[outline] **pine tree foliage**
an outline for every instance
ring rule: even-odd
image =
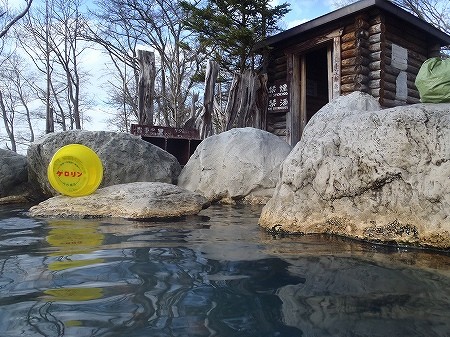
[[[252,51],[255,44],[268,36],[280,31],[278,23],[281,18],[290,11],[288,2],[271,7],[269,0],[198,0],[194,1],[181,1],[181,6],[186,12],[186,26],[197,35],[200,42],[213,59],[219,63],[222,69],[232,72],[237,71],[242,72],[246,69],[252,69],[256,66],[254,56]]]

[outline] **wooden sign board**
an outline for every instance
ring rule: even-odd
[[[168,127],[132,124],[130,129],[131,134],[146,137],[174,138],[187,139],[200,139],[199,132],[197,129],[179,128]]]
[[[285,112],[289,111],[289,87],[287,81],[278,81],[269,85],[268,90],[268,112]]]

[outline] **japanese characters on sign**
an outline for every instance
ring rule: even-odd
[[[288,83],[284,81],[280,81],[270,84],[268,90],[268,112],[287,112],[289,109],[289,90]]]
[[[199,133],[197,129],[189,128],[178,128],[158,126],[143,125],[131,124],[131,134],[147,137],[175,138],[188,139],[200,139]]]

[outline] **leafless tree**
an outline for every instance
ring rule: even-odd
[[[157,79],[155,89],[155,123],[170,126],[181,126],[190,116],[190,106],[191,92],[195,84],[194,75],[199,72],[204,56],[199,50],[185,29],[183,22],[183,12],[177,4],[177,1],[167,0],[101,0],[96,15],[98,22],[87,34],[87,38],[100,44],[106,49],[111,57],[116,59],[114,63],[117,70],[118,60],[123,64],[122,69],[126,66],[129,74],[134,77],[134,82],[125,81],[121,83],[131,83],[137,88],[139,73],[139,68],[136,58],[136,48],[143,45],[155,52],[156,56]],[[132,107],[132,111],[138,111],[137,104]],[[122,91],[133,92],[129,88]],[[136,115],[136,120],[140,120],[140,116]],[[122,70],[123,75],[127,74]]]
[[[108,105],[119,113],[112,114],[110,118],[107,120],[108,124],[114,127],[117,131],[128,132],[130,131],[130,125],[132,122],[136,123],[138,119],[137,95],[136,94],[137,89],[135,79],[134,72],[128,64],[113,56],[111,56],[111,62],[114,68],[114,72],[111,68],[108,83]]]
[[[0,34],[0,38],[3,38],[13,26],[15,24],[22,18],[26,15],[30,8],[33,0],[25,0],[25,5],[23,9],[19,12],[15,14],[11,14],[8,7],[8,1],[5,1],[1,4],[0,9],[0,19],[4,22],[2,22]]]
[[[5,103],[7,99],[6,97],[5,99],[4,91],[0,89],[0,108],[5,127],[5,130],[9,139],[11,145],[10,150],[17,152],[17,148],[14,133],[14,125],[15,111],[13,110],[9,110],[6,104]]]
[[[0,2],[0,52],[2,65],[10,57],[9,52],[5,56],[4,51],[5,39],[7,34],[16,23],[26,15],[30,8],[33,0],[26,0],[23,8],[16,13],[12,11],[7,1]],[[17,150],[15,137],[14,136],[14,115],[8,110],[6,101],[8,94],[4,94],[3,88],[0,88],[0,108],[5,127],[6,132],[11,144],[11,150],[15,151]]]
[[[83,101],[88,99],[81,92],[84,74],[80,62],[82,54],[89,47],[86,42],[81,40],[80,34],[85,21],[80,11],[82,4],[81,0],[51,0],[46,2],[46,7],[36,7],[30,11],[16,36],[23,50],[28,54],[36,69],[46,76],[47,83],[41,84],[41,98],[48,110],[46,132],[54,131],[52,124],[53,118],[62,130],[73,129],[81,129],[82,124],[81,120]]]
[[[108,123],[113,126],[118,130],[122,130],[129,131],[129,123],[139,121],[138,110],[137,92],[139,73],[137,55],[137,47],[141,40],[140,37],[142,33],[135,29],[129,21],[131,14],[126,6],[113,1],[102,0],[98,3],[99,9],[93,14],[94,19],[83,34],[85,39],[103,47],[110,60],[108,72],[108,100],[106,103],[114,110],[118,112],[115,115],[108,119]]]
[[[23,59],[16,53],[12,53],[3,63],[0,72],[1,103],[2,113],[11,147],[13,151],[17,151],[17,144],[28,144],[34,141],[34,129],[33,125],[36,118],[30,106],[33,100],[37,99],[37,95],[33,84],[36,79],[32,73],[26,69]],[[20,128],[14,127],[20,123]]]

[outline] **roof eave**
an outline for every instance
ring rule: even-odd
[[[296,36],[300,34],[344,18],[372,7],[379,8],[400,18],[426,32],[434,36],[439,42],[441,46],[446,46],[450,45],[450,36],[423,20],[409,13],[388,1],[384,0],[363,0],[344,7],[330,13],[324,15],[300,25],[287,30],[272,36],[258,43],[255,47],[256,50],[275,45],[280,42]]]

